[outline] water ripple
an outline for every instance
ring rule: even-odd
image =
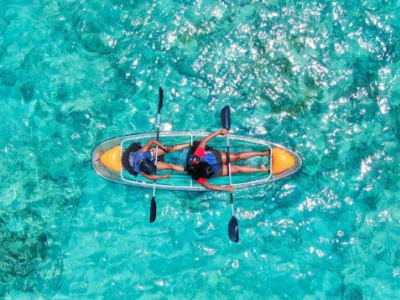
[[[222,1],[97,1],[45,1],[29,4],[21,1],[0,4],[0,56],[1,134],[0,241],[0,297],[22,298],[24,294],[34,297],[132,299],[148,296],[186,298],[305,298],[396,298],[398,289],[398,226],[400,218],[396,197],[399,187],[399,84],[398,9],[393,2],[305,1],[301,2],[241,1],[237,3]],[[157,192],[158,216],[156,224],[147,224],[150,192],[118,186],[99,180],[91,170],[89,160],[94,144],[110,136],[153,130],[157,103],[157,87],[164,86],[163,130],[213,130],[220,126],[218,110],[228,103],[233,108],[233,133],[258,136],[284,144],[300,153],[305,161],[302,170],[290,179],[235,194],[235,213],[239,220],[241,239],[239,245],[228,242],[227,227],[231,214],[228,196],[208,193],[198,194]]]

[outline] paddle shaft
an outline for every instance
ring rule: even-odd
[[[154,222],[156,218],[157,211],[155,197],[156,184],[156,180],[154,180],[153,183],[153,194],[150,207],[150,223]],[[157,137],[157,142],[159,141],[160,123],[160,116],[161,110],[163,103],[163,90],[160,86],[159,89],[159,98],[158,107],[157,126],[156,124],[157,130],[157,134],[156,139]],[[155,174],[157,174],[158,151],[158,145],[156,145],[155,166],[156,167]]]
[[[157,122],[157,126],[156,124],[157,128],[157,136],[156,138],[158,142],[159,140],[160,124],[160,112],[158,113]],[[158,148],[158,146],[155,147]]]
[[[230,155],[230,147],[229,140],[229,136],[228,134],[226,138],[227,146],[227,156],[228,170],[230,182],[230,185],[232,185],[232,176],[231,172]],[[232,212],[232,216],[234,214],[233,199],[233,194],[231,191],[230,196],[230,200]]]
[[[158,113],[157,122],[157,134],[156,138],[158,142],[159,140],[160,124],[160,112]],[[156,173],[157,175],[157,169],[158,153],[158,145],[156,145],[156,152],[155,159]],[[155,192],[156,182],[154,179],[153,184],[153,197],[155,196]]]
[[[226,105],[221,111],[221,119],[222,127],[229,131],[227,135],[226,134],[227,154],[227,161],[230,184],[232,187],[232,177],[230,159],[229,132],[231,125],[230,109],[229,105]],[[228,227],[228,231],[229,239],[234,242],[238,242],[239,240],[239,231],[238,222],[235,216],[234,215],[233,194],[234,193],[230,192],[230,200],[231,204],[232,216],[229,222]]]

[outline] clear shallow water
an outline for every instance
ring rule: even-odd
[[[400,70],[399,22],[400,6],[395,1],[239,1],[232,3],[221,1],[115,1],[3,1],[0,5],[0,152],[0,296],[12,299],[79,299],[188,298],[287,299],[302,298],[379,299],[396,298],[400,288],[399,140]],[[233,133],[256,135],[281,143],[299,152],[304,160],[304,169],[287,180],[235,194],[236,212],[240,223],[241,243],[230,244],[226,232],[230,214],[227,195],[211,193],[196,194],[163,192],[157,193],[159,215],[155,224],[148,225],[149,191],[110,184],[95,176],[90,165],[91,151],[99,141],[116,135],[154,130],[158,85],[163,86],[166,95],[162,118],[164,130],[190,129],[213,130],[219,127],[218,111],[227,103],[233,107]]]

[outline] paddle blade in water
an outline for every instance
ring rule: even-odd
[[[228,130],[230,130],[231,124],[230,109],[229,105],[226,105],[221,111],[221,119],[222,127]]]
[[[163,103],[163,96],[164,98],[163,91],[163,90],[160,86],[159,89],[159,102],[158,109],[158,113],[160,113]]]
[[[156,210],[157,212],[155,197],[152,197],[150,211],[150,223],[154,222],[156,218]]]
[[[239,240],[239,231],[238,222],[235,216],[232,216],[232,217],[230,220],[228,227],[228,232],[230,240],[234,242],[238,242]]]

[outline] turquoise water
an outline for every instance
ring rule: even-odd
[[[400,150],[400,1],[210,1],[155,1],[45,0],[39,1],[7,0],[0,2],[0,218],[0,298],[19,299],[396,299],[400,293],[400,212],[398,192],[400,188],[399,156]],[[236,193],[235,210],[240,226],[240,243],[232,244],[227,237],[227,224],[231,216],[228,195],[221,193],[201,193],[157,192],[158,213],[157,223],[147,223],[151,191],[111,184],[97,177],[90,166],[91,151],[97,143],[112,136],[154,130],[159,85],[165,89],[165,99],[161,117],[163,130],[216,130],[219,126],[219,110],[229,103],[232,108],[232,131],[236,134],[259,136],[285,145],[301,154],[305,163],[300,172],[286,180]]]

